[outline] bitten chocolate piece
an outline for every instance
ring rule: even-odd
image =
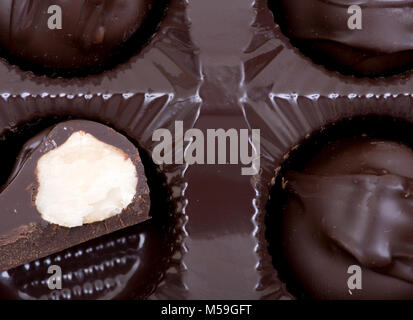
[[[127,138],[102,124],[83,120],[74,120],[61,123],[44,131],[26,143],[17,159],[15,167],[0,196],[0,270],[5,270],[29,262],[114,231],[148,220],[150,203],[149,192],[143,166],[137,149]]]
[[[274,7],[278,22],[283,30],[293,43],[317,62],[342,73],[363,76],[376,76],[393,74],[413,68],[413,39],[411,31],[413,27],[413,9],[409,0],[374,0],[370,1],[338,0],[323,1],[319,0],[270,0],[270,4]],[[358,5],[361,9],[361,29],[353,29],[348,26],[348,22],[352,15],[348,10],[351,5]]]
[[[0,46],[8,57],[19,60],[26,65],[33,65],[38,68],[67,73],[92,69],[96,70],[104,68],[112,59],[120,54],[124,44],[142,25],[152,6],[152,0],[73,0],[69,1],[57,0],[1,0],[0,5]],[[62,13],[62,29],[50,29],[49,22],[53,12],[48,14],[48,8],[53,5],[60,6]]]
[[[406,146],[395,142],[365,138],[354,138],[335,142],[328,145],[300,172],[291,171],[284,174],[284,187],[290,195],[283,212],[283,244],[284,254],[293,275],[307,294],[314,298],[331,299],[413,299],[413,150]],[[358,283],[350,278],[355,272],[349,266],[359,266],[361,270]]]

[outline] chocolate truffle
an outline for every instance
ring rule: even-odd
[[[317,0],[270,0],[269,4],[273,8],[277,21],[286,35],[291,39],[293,44],[299,48],[316,62],[324,65],[330,69],[339,71],[345,74],[352,74],[358,76],[375,76],[390,75],[410,69],[413,65],[413,37],[411,31],[413,27],[413,9],[410,1],[378,0],[365,1],[343,0],[333,0],[329,1]],[[351,5],[356,5],[362,10],[357,12],[359,20],[352,20],[356,11],[348,11]],[[355,21],[359,24],[354,26]]]
[[[0,46],[5,56],[11,60],[23,65],[28,69],[39,69],[57,73],[72,74],[103,69],[121,54],[123,46],[142,25],[150,10],[153,0],[73,0],[69,1],[57,0],[1,0],[0,5]],[[54,11],[47,12],[51,6],[60,6],[62,15],[61,29],[55,27],[59,27],[54,20],[53,29],[50,29],[49,19],[53,18]]]
[[[385,140],[359,137],[336,141],[326,145],[301,171],[288,171],[283,174],[283,187],[289,195],[283,210],[282,225],[282,246],[285,258],[291,273],[307,295],[319,299],[413,299],[413,149],[403,144]],[[354,266],[360,268],[357,286],[353,287]]]
[[[0,205],[2,209],[0,220],[0,270],[5,270],[40,258],[92,239],[144,221],[149,220],[149,192],[141,160],[137,149],[127,138],[104,125],[86,120],[72,120],[60,123],[42,132],[27,142],[21,152],[10,177],[0,194]]]

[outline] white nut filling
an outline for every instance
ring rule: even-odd
[[[133,201],[137,188],[138,178],[136,168],[130,158],[120,149],[105,143],[82,131],[78,131],[72,134],[65,143],[43,155],[39,160],[37,166],[37,174],[39,186],[35,204],[43,219],[51,223],[66,227],[75,227],[90,223],[101,221],[120,213]]]

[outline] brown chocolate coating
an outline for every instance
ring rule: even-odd
[[[413,40],[411,32],[413,25],[413,10],[411,6],[412,2],[408,0],[401,1],[387,0],[364,1],[344,0],[334,0],[330,1],[320,0],[270,0],[270,5],[274,7],[278,22],[287,36],[291,38],[294,44],[316,61],[334,70],[338,70],[347,74],[354,74],[360,76],[376,76],[393,74],[410,69],[413,65]],[[362,29],[351,30],[348,26],[348,19],[352,16],[348,12],[350,5],[359,5],[362,11]]]
[[[104,68],[111,59],[119,55],[123,45],[142,25],[152,5],[153,0],[74,0],[70,1],[32,0],[5,0],[0,2],[0,46],[7,56],[27,64],[46,69],[52,69],[58,72],[73,72],[91,69],[96,70]],[[48,8],[52,5],[59,5],[62,10],[62,30],[51,30],[48,26],[48,19],[53,15],[48,13]]]
[[[149,189],[147,185],[143,167],[137,149],[127,138],[104,125],[90,121],[80,120],[73,120],[60,123],[52,128],[44,131],[29,141],[23,148],[17,160],[16,166],[9,180],[0,195],[0,203],[2,207],[0,230],[0,270],[5,270],[46,256],[89,240],[144,221],[148,220],[150,202],[149,197]],[[37,192],[37,183],[36,172],[37,162],[41,156],[62,144],[75,132],[80,130],[89,133],[101,141],[119,148],[128,155],[136,167],[138,175],[138,182],[137,191],[133,201],[122,213],[100,222],[89,224],[74,228],[65,228],[49,223],[42,219],[34,204],[34,199]]]
[[[312,159],[302,172],[289,171],[284,175],[285,187],[291,195],[285,206],[283,215],[283,244],[284,254],[294,276],[311,297],[323,299],[411,299],[413,295],[412,251],[413,247],[413,164],[413,150],[402,144],[383,140],[363,139],[340,140],[330,144]],[[347,281],[350,275],[347,271],[351,265],[359,265],[362,270],[362,289],[349,291]]]

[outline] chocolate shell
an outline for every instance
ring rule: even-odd
[[[149,192],[143,167],[137,149],[124,137],[103,125],[89,121],[73,120],[61,123],[41,133],[24,145],[11,176],[0,194],[0,201],[2,205],[2,221],[0,231],[0,253],[2,257],[0,267],[2,271],[30,262],[114,231],[148,220],[150,203]],[[100,222],[96,222],[73,228],[64,227],[47,221],[41,214],[35,201],[39,191],[38,163],[42,156],[64,144],[72,134],[80,131],[87,133],[107,144],[116,147],[127,155],[134,165],[138,176],[135,196],[131,203],[119,214]]]
[[[285,187],[290,196],[283,210],[283,241],[284,255],[296,279],[312,298],[333,299],[411,299],[413,295],[413,275],[411,271],[411,249],[413,242],[412,233],[413,227],[411,216],[412,212],[411,195],[413,171],[412,163],[413,151],[408,147],[391,141],[362,138],[334,142],[321,151],[302,172],[287,171],[283,176]],[[350,266],[360,266],[362,289],[351,291],[347,281],[349,277],[348,270]]]
[[[0,3],[0,46],[5,57],[29,70],[46,72],[61,75],[85,74],[102,70],[113,65],[121,56],[129,39],[141,28],[145,27],[145,22],[155,1],[149,0],[118,1],[106,0],[99,0],[51,1],[27,0],[21,1],[7,0]],[[54,19],[52,15],[56,15],[56,6],[59,11],[59,16]],[[57,25],[56,19],[62,20]],[[56,25],[51,24],[52,19]]]
[[[413,65],[413,41],[410,31],[413,25],[411,1],[353,1],[337,0],[329,1],[311,0],[307,1],[293,0],[270,0],[269,4],[274,10],[276,18],[282,29],[295,45],[315,61],[333,70],[337,70],[345,74],[371,77],[396,74],[410,69]],[[356,18],[360,21],[357,27],[351,27],[350,22]],[[355,5],[357,9],[352,9]]]

